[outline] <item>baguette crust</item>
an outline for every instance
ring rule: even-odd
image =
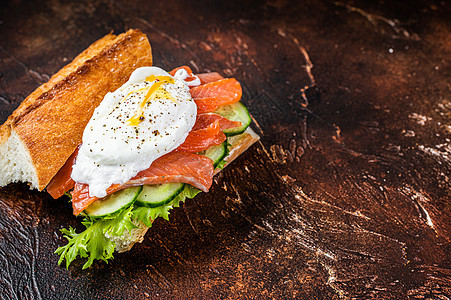
[[[124,84],[135,69],[139,67],[152,65],[151,48],[146,36],[138,30],[131,30],[118,36],[109,34],[93,44],[57,73],[46,83],[42,85],[26,98],[18,108],[0,128],[0,146],[6,142],[14,130],[28,152],[37,175],[37,184],[32,185],[42,191],[81,142],[84,129],[94,110],[100,103],[106,94],[115,90]]]

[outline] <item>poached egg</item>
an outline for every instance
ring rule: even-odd
[[[189,92],[189,88],[181,76],[172,76],[158,67],[143,67],[135,70],[131,75],[128,81],[116,91],[107,94],[101,104],[96,108],[92,117],[84,130],[82,142],[71,176],[75,182],[89,184],[89,195],[101,198],[107,195],[106,189],[113,184],[123,184],[133,177],[139,172],[148,168],[158,158],[174,150],[184,142],[196,121],[197,107]]]

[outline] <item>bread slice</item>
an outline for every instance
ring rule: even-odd
[[[115,251],[120,253],[128,251],[132,248],[135,243],[142,242],[147,231],[149,229],[144,223],[140,222],[134,224],[139,227],[133,229],[129,233],[126,229],[123,236],[107,236],[110,240],[114,242],[116,245]],[[229,138],[228,141],[231,146],[231,150],[227,157],[223,160],[227,161],[226,166],[228,165],[235,159],[245,151],[253,144],[259,140],[259,136],[249,127],[248,127],[245,132],[239,135]],[[215,174],[219,173],[222,169],[216,169]]]
[[[103,99],[106,93],[114,91],[125,83],[133,71],[139,67],[152,65],[151,47],[146,36],[138,30],[130,30],[125,33],[118,35],[109,34],[94,43],[71,62],[57,73],[46,83],[37,88],[34,92],[27,97],[0,128],[0,186],[4,186],[12,182],[28,182],[31,188],[43,190],[81,142],[84,129],[94,110]]]

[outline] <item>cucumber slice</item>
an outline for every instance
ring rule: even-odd
[[[161,206],[170,202],[183,191],[185,184],[183,183],[165,183],[167,184],[149,185],[145,185],[136,200],[136,205],[141,206],[152,207],[156,207]]]
[[[228,155],[227,140],[226,141],[219,145],[217,145],[213,146],[206,150],[197,153],[197,154],[205,156],[211,159],[213,162],[214,167],[215,167]]]
[[[216,113],[232,121],[238,121],[242,123],[241,127],[237,127],[224,130],[225,136],[232,136],[240,134],[245,131],[251,122],[251,118],[249,113],[246,107],[240,102],[236,102],[236,103],[219,107],[214,113]]]
[[[137,187],[133,187],[118,191],[103,198],[95,201],[84,210],[84,213],[90,217],[95,218],[103,217],[111,215],[120,210],[129,206],[134,203],[136,199],[142,190],[142,185]]]

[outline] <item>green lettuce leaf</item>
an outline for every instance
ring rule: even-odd
[[[140,207],[132,205],[117,212],[116,214],[98,219],[92,219],[86,216],[82,223],[86,228],[82,233],[76,233],[74,228],[64,229],[61,230],[65,237],[68,241],[67,245],[60,247],[54,252],[61,256],[58,262],[59,266],[65,259],[66,263],[66,269],[77,257],[88,258],[82,269],[85,269],[91,266],[94,260],[102,260],[108,263],[108,260],[113,258],[113,254],[116,244],[105,236],[123,236],[125,231],[131,232],[132,229],[137,228],[136,224],[141,221],[150,228],[154,220],[159,217],[163,217],[165,220],[169,220],[169,211],[174,207],[179,207],[181,202],[185,201],[186,198],[193,198],[201,191],[189,185],[185,185],[184,190],[168,204],[156,208]]]
[[[179,196],[185,197],[191,199],[195,197],[195,196],[201,192],[200,190],[192,186],[187,184],[182,192]],[[183,202],[185,199],[184,197]]]
[[[131,213],[133,206],[120,211],[115,215],[95,220],[85,217],[82,223],[87,229],[81,233],[77,234],[74,228],[69,227],[69,230],[65,229],[61,230],[65,238],[69,241],[67,245],[60,247],[54,252],[61,256],[57,264],[61,264],[66,259],[66,268],[68,268],[71,262],[79,256],[82,258],[88,258],[87,262],[83,265],[83,269],[87,268],[92,264],[94,260],[102,260],[106,262],[113,257],[113,253],[115,248],[115,243],[106,238],[105,234],[117,236],[123,235],[125,230],[132,231],[130,230],[137,227],[130,221]]]
[[[216,167],[217,168],[222,170],[225,166],[227,163],[227,161],[225,160],[223,160],[219,162]]]

